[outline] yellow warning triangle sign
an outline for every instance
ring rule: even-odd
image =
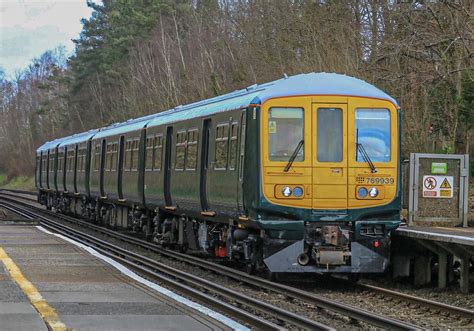
[[[448,178],[445,178],[442,183],[440,187],[441,188],[448,189],[452,188],[447,179]]]

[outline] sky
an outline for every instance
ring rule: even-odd
[[[77,39],[82,29],[81,19],[90,17],[92,10],[87,7],[86,0],[0,0],[0,67],[5,71],[7,78],[11,79],[15,77],[15,72],[26,68],[34,58],[39,56],[46,51],[61,45],[65,46],[68,55],[73,54],[74,45],[71,39]]]

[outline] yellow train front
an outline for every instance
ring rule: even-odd
[[[288,272],[370,273],[384,271],[389,264],[390,234],[400,224],[400,110],[395,100],[374,86],[357,79],[341,75],[322,73],[295,76],[280,82],[278,88],[262,92],[249,110],[248,138],[254,140],[254,152],[260,156],[255,161],[246,160],[243,188],[245,206],[249,213],[249,223],[252,219],[258,224],[260,245],[250,245],[247,255],[260,257],[268,270],[275,273]],[[241,217],[240,227],[245,231],[245,221]],[[248,143],[246,156],[253,153]]]

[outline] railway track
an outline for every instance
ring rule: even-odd
[[[1,202],[0,206],[26,218],[39,220],[42,226],[49,230],[53,231],[78,242],[91,247],[100,253],[113,259],[153,279],[166,284],[172,288],[193,298],[217,310],[225,313],[258,329],[281,330],[285,328],[259,316],[266,315],[278,321],[282,321],[291,326],[298,328],[316,330],[334,330],[334,328],[282,309],[211,282],[207,280],[171,267],[141,255],[134,253],[103,240],[82,232],[50,219],[37,213],[18,206],[10,202]],[[237,308],[232,302],[237,303],[259,313],[258,315],[250,311]],[[216,297],[224,298],[230,302],[225,302]]]
[[[152,243],[120,233],[77,219],[41,209],[38,211],[51,217],[56,217],[61,219],[90,229],[111,237],[165,256],[174,259],[185,262],[194,266],[214,272],[243,283],[280,294],[293,300],[299,300],[313,305],[321,309],[324,309],[348,317],[353,320],[360,321],[382,328],[411,330],[419,328],[416,325],[378,314],[336,301],[328,299],[306,291],[282,284],[277,283],[236,270],[225,266],[201,259],[196,257],[165,249]],[[14,201],[14,203],[26,208],[34,208],[23,202],[18,202]]]

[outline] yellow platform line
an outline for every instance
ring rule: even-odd
[[[6,267],[12,278],[18,285],[20,287],[46,324],[49,330],[58,331],[67,330],[66,326],[61,322],[57,313],[43,298],[34,285],[28,280],[24,276],[19,268],[3,249],[0,246],[0,259]]]

